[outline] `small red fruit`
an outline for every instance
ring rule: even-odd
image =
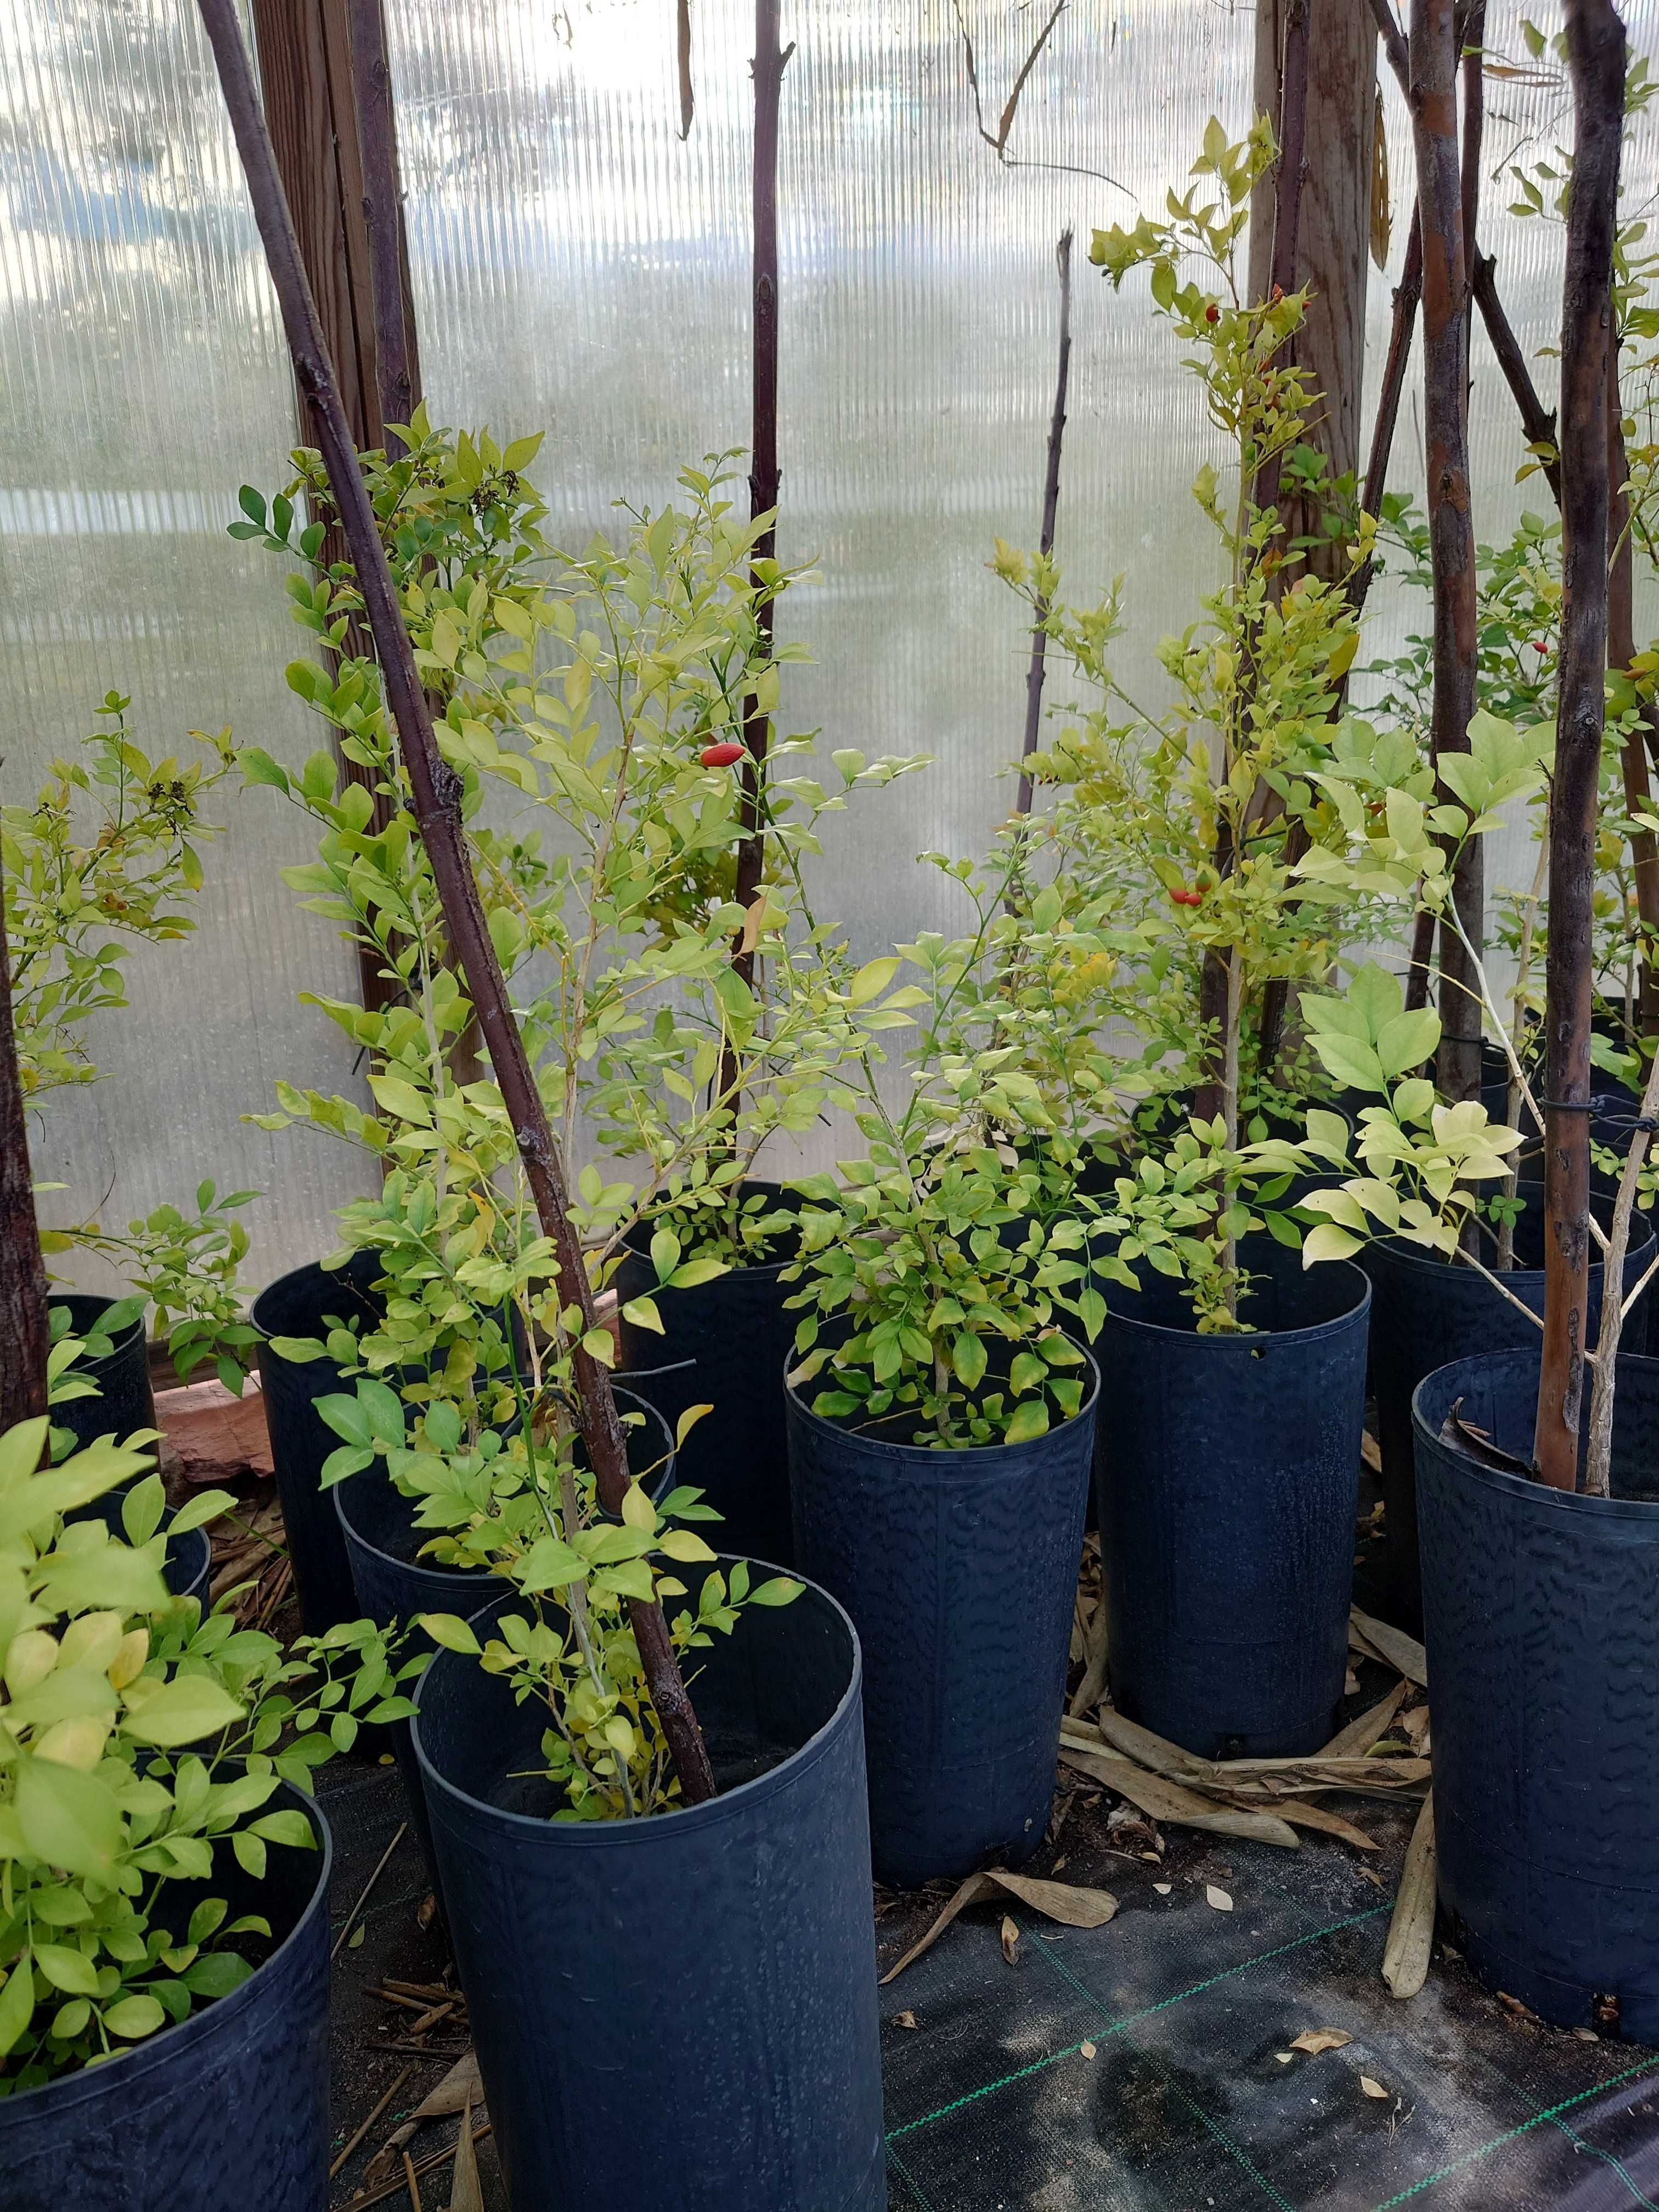
[[[729,767],[743,758],[745,749],[742,744],[735,741],[726,741],[710,744],[703,749],[699,757],[702,766],[711,769]]]
[[[1171,890],[1170,896],[1173,902],[1182,906],[1195,907],[1201,904],[1203,900],[1203,891],[1194,889],[1176,889]]]
[[[1534,650],[1541,654],[1546,653],[1549,648],[1547,641],[1544,639],[1538,639],[1532,641]]]
[[[1220,311],[1218,303],[1211,302],[1206,307],[1205,312],[1205,319],[1209,324],[1213,325],[1218,322]]]

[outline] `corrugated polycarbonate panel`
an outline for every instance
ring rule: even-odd
[[[0,784],[9,802],[32,799],[54,756],[74,749],[112,686],[132,696],[132,733],[153,756],[194,751],[187,731],[232,723],[239,738],[295,760],[324,740],[282,681],[302,641],[286,617],[279,562],[225,538],[240,483],[280,485],[295,436],[290,378],[208,50],[187,0],[0,0],[0,651],[8,711],[0,740]],[[55,1095],[31,1131],[36,1174],[66,1187],[41,1203],[48,1219],[100,1218],[115,1226],[165,1200],[188,1207],[202,1178],[266,1194],[249,1215],[256,1279],[313,1255],[329,1237],[327,1212],[357,1182],[356,1163],[297,1135],[265,1135],[238,1117],[270,1107],[276,1078],[335,1089],[351,1081],[344,1041],[296,993],[353,991],[356,963],[327,924],[300,911],[277,869],[307,856],[302,824],[266,791],[240,797],[225,785],[209,808],[227,834],[203,848],[207,876],[193,939],[133,955],[130,1011],[94,1018],[86,1040],[106,1080]]]
[[[1139,279],[1115,296],[1084,259],[1091,228],[1152,207],[1184,173],[1211,112],[1237,133],[1249,119],[1254,15],[1230,0],[1070,0],[1028,75],[1001,159],[977,127],[968,42],[991,137],[1048,9],[1041,0],[785,0],[781,203],[782,550],[819,568],[787,601],[781,627],[817,657],[788,674],[784,719],[836,745],[935,754],[933,768],[832,823],[817,896],[866,953],[964,914],[916,853],[981,850],[1013,793],[1001,770],[1019,745],[1026,647],[1015,603],[986,570],[994,538],[1035,541],[1054,367],[1057,234],[1076,226],[1075,347],[1057,549],[1079,600],[1127,573],[1126,678],[1158,697],[1157,639],[1197,617],[1212,550],[1186,489],[1215,442]],[[294,647],[276,565],[222,538],[240,481],[275,482],[292,436],[290,388],[251,222],[191,0],[0,0],[0,99],[4,100],[0,527],[10,723],[3,744],[7,795],[27,787],[112,682],[132,690],[143,736],[225,721],[287,758],[317,742],[280,681]],[[549,435],[536,474],[567,540],[610,523],[612,501],[662,501],[681,463],[747,441],[751,4],[691,0],[696,118],[682,141],[672,0],[387,0],[423,364],[434,417]],[[336,1086],[349,1073],[326,1025],[293,1005],[300,988],[350,991],[351,963],[324,926],[297,914],[276,872],[304,842],[264,794],[228,805],[195,945],[134,963],[134,1009],[95,1034],[111,1081],[54,1109],[40,1167],[118,1219],[211,1173],[270,1192],[258,1222],[264,1274],[317,1248],[350,1164],[238,1125],[279,1074]],[[1560,231],[1509,217],[1501,167],[1571,136],[1570,104],[1558,70],[1526,56],[1516,0],[1493,0],[1483,239],[1528,349],[1550,343],[1559,318]],[[1493,538],[1545,491],[1513,486],[1520,435],[1480,334],[1474,352],[1476,530]],[[1402,101],[1385,82],[1397,269],[1410,212],[1411,148]],[[1408,397],[1396,446],[1396,482],[1420,483],[1421,406]],[[1425,622],[1384,583],[1371,599],[1378,646]],[[1370,279],[1371,372],[1387,335],[1392,273]],[[1652,191],[1652,131],[1644,121],[1631,161],[1633,199]],[[1658,0],[1632,0],[1632,45],[1649,43]],[[1493,872],[1502,881],[1526,865],[1511,843]]]

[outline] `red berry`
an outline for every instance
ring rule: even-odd
[[[1532,641],[1534,650],[1541,654],[1548,651],[1548,641],[1542,639],[1538,639]]]
[[[1208,324],[1214,325],[1219,321],[1219,307],[1214,301],[1206,306],[1205,312],[1205,319]]]
[[[745,749],[742,744],[735,741],[725,741],[706,746],[700,754],[701,765],[710,769],[728,767],[743,758]]]
[[[1176,889],[1171,890],[1170,896],[1173,902],[1184,906],[1194,907],[1202,903],[1203,891],[1194,889]]]

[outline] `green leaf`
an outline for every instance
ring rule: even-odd
[[[334,1393],[319,1395],[312,1401],[313,1410],[325,1424],[349,1444],[361,1448],[371,1448],[374,1438],[368,1410],[356,1394]]]
[[[1030,1441],[1047,1433],[1049,1427],[1049,1418],[1047,1405],[1041,1397],[1024,1399],[1016,1407],[1005,1431],[1005,1442],[1012,1444]]]
[[[423,1613],[416,1617],[417,1623],[440,1646],[459,1654],[477,1656],[481,1650],[477,1637],[465,1620],[451,1613]]]
[[[16,1762],[14,1810],[27,1850],[48,1864],[105,1883],[112,1883],[124,1832],[120,1814],[112,1793],[99,1777],[20,1753]]]
[[[748,1603],[775,1607],[791,1603],[802,1594],[805,1585],[787,1577],[775,1577],[758,1585],[750,1592]]]
[[[100,2015],[103,2027],[110,2033],[125,2040],[137,2040],[149,2035],[167,2023],[167,2014],[161,2004],[152,1996],[140,1993],[123,1998],[103,2010]]]
[[[249,1978],[253,1970],[248,1962],[234,1953],[219,1952],[204,1954],[185,1969],[180,1978],[193,1995],[211,1999],[223,1997]],[[310,1838],[309,1823],[303,1823],[303,1816],[295,1812],[291,1817],[302,1822]]]
[[[898,957],[886,956],[869,962],[860,968],[854,978],[848,992],[849,1002],[855,1006],[864,1006],[880,995],[889,986],[902,963]]]
[[[1395,1016],[1382,1025],[1376,1040],[1376,1056],[1386,1075],[1390,1080],[1425,1062],[1437,1049],[1441,1029],[1440,1017],[1431,1009],[1425,1007]]]
[[[964,1329],[957,1333],[952,1345],[951,1361],[953,1370],[965,1389],[976,1389],[985,1373],[988,1364],[988,1353],[982,1339],[972,1331]]]
[[[0,2059],[7,2055],[29,2025],[35,2002],[29,1954],[26,1950],[13,1966],[0,1992]]]
[[[121,1729],[137,1741],[162,1747],[190,1743],[222,1730],[243,1716],[244,1707],[217,1682],[202,1674],[179,1674],[123,1716]]]
[[[1320,1261],[1345,1259],[1363,1249],[1361,1240],[1334,1223],[1325,1221],[1310,1231],[1303,1244],[1304,1267]]]
[[[315,1844],[315,1836],[310,1821],[303,1812],[295,1808],[286,1808],[261,1816],[249,1825],[248,1832],[267,1842],[295,1848],[311,1847]]]
[[[73,1996],[94,1996],[98,1994],[98,1977],[94,1962],[79,1951],[63,1945],[37,1942],[33,1948],[34,1965],[52,1986]]]

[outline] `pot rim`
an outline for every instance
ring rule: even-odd
[[[781,1273],[784,1268],[797,1264],[796,1257],[759,1262],[741,1261],[727,1268],[726,1273],[696,1287],[699,1291],[714,1291],[722,1283],[735,1276],[750,1280]],[[647,1218],[635,1224],[623,1239],[623,1256],[648,1262],[651,1220]],[[749,1176],[740,1179],[738,1191],[767,1190],[783,1199],[790,1194],[791,1188],[787,1183],[768,1177]]]
[[[1349,1259],[1315,1263],[1325,1268],[1345,1270],[1363,1286],[1363,1293],[1352,1305],[1326,1321],[1292,1328],[1273,1330],[1244,1330],[1203,1336],[1194,1328],[1176,1328],[1119,1310],[1109,1304],[1102,1333],[1114,1325],[1149,1336],[1225,1349],[1271,1343],[1290,1345],[1307,1343],[1352,1327],[1356,1321],[1368,1317],[1373,1288],[1364,1270]]]
[[[465,1569],[441,1566],[418,1558],[410,1561],[388,1553],[363,1534],[348,1516],[343,1494],[355,1477],[348,1476],[330,1487],[337,1522],[348,1542],[403,1573],[412,1571],[442,1578],[447,1583],[476,1586],[495,1577],[488,1567]],[[665,1486],[672,1486],[676,1474],[678,1448],[665,1416],[652,1401],[617,1384],[613,1377],[613,1395],[626,1399],[657,1421],[668,1442],[667,1462],[652,1494],[653,1500],[664,1493]],[[388,1484],[391,1478],[382,1466],[377,1472]]]
[[[862,1695],[862,1651],[857,1632],[845,1608],[823,1586],[766,1562],[747,1561],[747,1565],[790,1577],[829,1607],[847,1633],[850,1656],[848,1680],[832,1712],[804,1744],[765,1773],[696,1805],[681,1805],[647,1817],[601,1821],[560,1821],[493,1806],[453,1783],[431,1759],[422,1740],[421,1701],[440,1661],[476,1665],[471,1656],[437,1650],[413,1691],[416,1710],[408,1724],[422,1784],[513,1834],[544,1836],[551,1847],[613,1850],[649,1847],[653,1838],[723,1825],[793,1785],[793,1781],[823,1758]],[[505,1592],[470,1617],[474,1626],[513,1594]],[[738,1555],[720,1554],[717,1565],[726,1572]]]
[[[284,1781],[279,1784],[307,1814],[319,1843],[312,1895],[290,1929],[270,1954],[235,1990],[129,2048],[119,2057],[66,2075],[26,2092],[14,2092],[0,2100],[0,2142],[3,2142],[9,2112],[27,2112],[32,2117],[42,2109],[37,2100],[58,2099],[66,2109],[99,2094],[111,2081],[133,2081],[215,2031],[222,2019],[230,2022],[253,2001],[252,1994],[270,1972],[293,1951],[317,1918],[327,1913],[333,1854],[331,1828],[314,1796]]]
[[[1039,1436],[1012,1445],[1005,1442],[949,1448],[863,1436],[830,1417],[817,1415],[804,1401],[789,1378],[791,1368],[800,1355],[792,1351],[786,1354],[782,1379],[786,1405],[792,1415],[805,1425],[855,1445],[859,1450],[890,1457],[902,1465],[940,1468],[972,1468],[986,1456],[1035,1449],[1064,1435],[1076,1424],[1097,1413],[1101,1389],[1100,1369],[1089,1347],[1063,1330],[1061,1334],[1081,1352],[1091,1387],[1075,1413]]]
[[[113,1339],[109,1354],[76,1363],[74,1372],[82,1375],[100,1373],[110,1369],[131,1352],[135,1341],[145,1342],[144,1312],[134,1316]],[[49,1310],[53,1305],[72,1308],[76,1303],[94,1305],[106,1311],[120,1303],[116,1297],[98,1293],[63,1291],[50,1291],[47,1302]]]
[[[1376,1238],[1368,1250],[1385,1255],[1391,1263],[1404,1269],[1444,1271],[1455,1263],[1398,1237]],[[1651,1242],[1659,1241],[1659,1226],[1651,1216],[1632,1213],[1632,1236],[1626,1255],[1626,1265]],[[1518,1179],[1517,1191],[1535,1191],[1542,1199],[1545,1183],[1534,1176]],[[1602,1226],[1609,1227],[1613,1201],[1593,1194],[1590,1201],[1592,1211],[1600,1206],[1610,1218]],[[1542,1280],[1544,1267],[1512,1269],[1516,1277]],[[1589,1273],[1599,1275],[1605,1263],[1599,1251],[1592,1255]]]
[[[1550,1485],[1480,1462],[1456,1442],[1445,1442],[1431,1431],[1419,1406],[1423,1391],[1447,1370],[1533,1357],[1531,1346],[1469,1355],[1431,1371],[1413,1392],[1411,1403],[1413,1443],[1425,1438],[1447,1455],[1462,1480],[1477,1481],[1530,1510],[1595,1515],[1602,1519],[1650,1521],[1659,1528],[1659,1500],[1596,1497],[1559,1489]],[[1620,1352],[1616,1365],[1659,1366],[1659,1360],[1644,1355]]]

